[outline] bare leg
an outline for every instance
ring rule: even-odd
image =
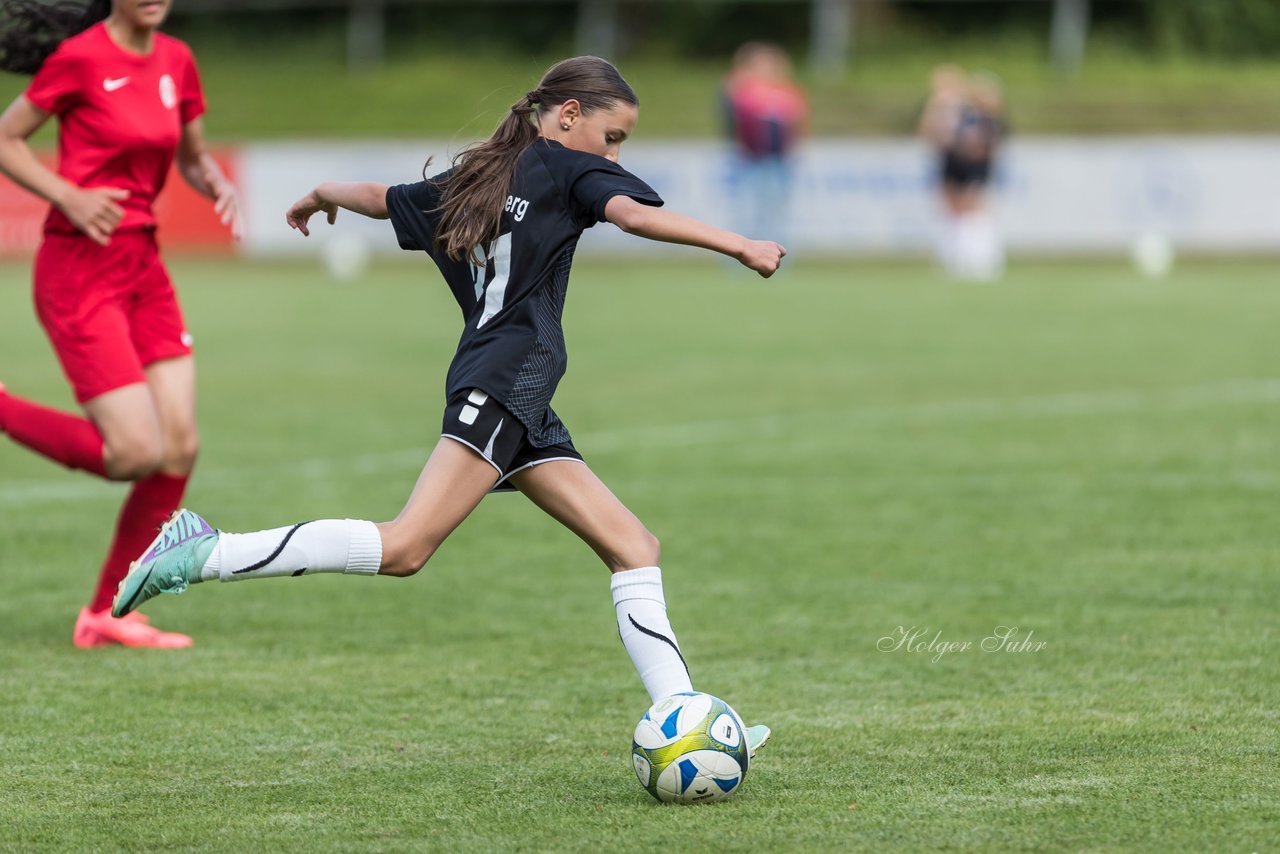
[[[379,574],[399,576],[413,575],[425,564],[454,529],[471,513],[497,481],[498,473],[485,459],[461,443],[442,437],[429,458],[406,504],[395,520],[377,525],[382,539],[382,562]]]
[[[157,471],[163,460],[163,436],[151,389],[147,384],[137,383],[107,392],[85,403],[84,410],[101,435],[103,442],[103,460],[108,478],[115,480],[136,480]]]
[[[588,466],[580,462],[559,460],[537,465],[515,474],[511,479],[512,483],[538,506],[576,534],[591,547],[612,572],[659,565],[660,543],[591,470]]]
[[[186,356],[152,363],[145,369],[153,407],[159,426],[162,450],[160,472],[174,477],[188,476],[193,469],[198,452],[199,442],[196,421],[196,374],[194,357]]]

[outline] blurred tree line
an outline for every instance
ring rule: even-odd
[[[1090,13],[1092,33],[1127,42],[1137,48],[1173,54],[1183,53],[1217,57],[1280,57],[1280,0],[1090,0]],[[889,6],[902,24],[926,27],[938,33],[978,35],[988,29],[1040,28],[1045,16],[1044,4],[993,0],[892,0],[872,0],[874,5]]]
[[[1130,45],[1136,50],[1229,58],[1280,58],[1280,0],[1089,0],[1089,36]],[[668,54],[686,58],[721,57],[747,39],[766,37],[803,53],[811,36],[806,0],[618,0],[622,54]],[[564,52],[572,48],[582,6],[577,0],[418,0],[386,0],[384,12],[389,53],[417,51],[425,47],[516,49],[525,52]],[[1021,33],[1037,40],[1044,35],[1052,0],[851,0],[855,5],[856,50],[881,37],[939,43],[956,37],[1009,36]],[[172,26],[181,35],[224,38],[239,43],[277,39],[284,34],[296,37],[342,28],[349,11],[341,0],[313,4],[258,0],[241,0],[234,4],[183,2],[175,3]]]
[[[1280,0],[1141,0],[1144,28],[1155,46],[1172,51],[1192,51],[1218,56],[1280,57]]]

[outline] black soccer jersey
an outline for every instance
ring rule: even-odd
[[[958,185],[983,185],[989,181],[994,158],[1005,131],[1004,126],[998,118],[967,107],[962,112],[952,140],[942,153],[942,175],[945,182]]]
[[[561,320],[575,246],[584,230],[604,220],[607,201],[621,194],[658,207],[664,202],[645,182],[603,157],[570,149],[543,137],[521,154],[502,216],[499,237],[476,252],[485,262],[484,267],[450,259],[433,245],[440,218],[438,208],[449,171],[422,182],[390,187],[386,199],[388,212],[402,249],[427,251],[440,269],[464,315],[465,326],[446,380],[446,397],[476,387],[496,398],[526,426],[529,442],[538,448],[569,441],[568,434],[549,404],[568,363]]]

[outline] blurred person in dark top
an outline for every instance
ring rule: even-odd
[[[1005,130],[1003,90],[995,75],[983,73],[967,78],[957,66],[943,65],[934,70],[932,89],[919,123],[919,134],[936,152],[943,216],[938,251],[941,262],[951,276],[964,280],[991,281],[1002,276],[1005,261],[1003,246],[990,209],[988,189]]]

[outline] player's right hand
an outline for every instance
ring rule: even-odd
[[[83,188],[75,187],[70,190],[57,206],[64,216],[78,229],[100,245],[109,245],[111,235],[124,217],[124,209],[115,202],[126,200],[130,194],[128,190],[109,187]]]
[[[326,213],[329,224],[335,224],[338,208],[335,204],[322,201],[314,190],[292,205],[286,215],[286,220],[289,226],[300,231],[305,236],[309,236],[308,222],[311,216],[322,211]]]
[[[780,265],[782,258],[787,254],[785,248],[776,242],[764,240],[746,240],[739,255],[739,259],[742,264],[755,271],[764,278],[768,278],[776,272]]]

